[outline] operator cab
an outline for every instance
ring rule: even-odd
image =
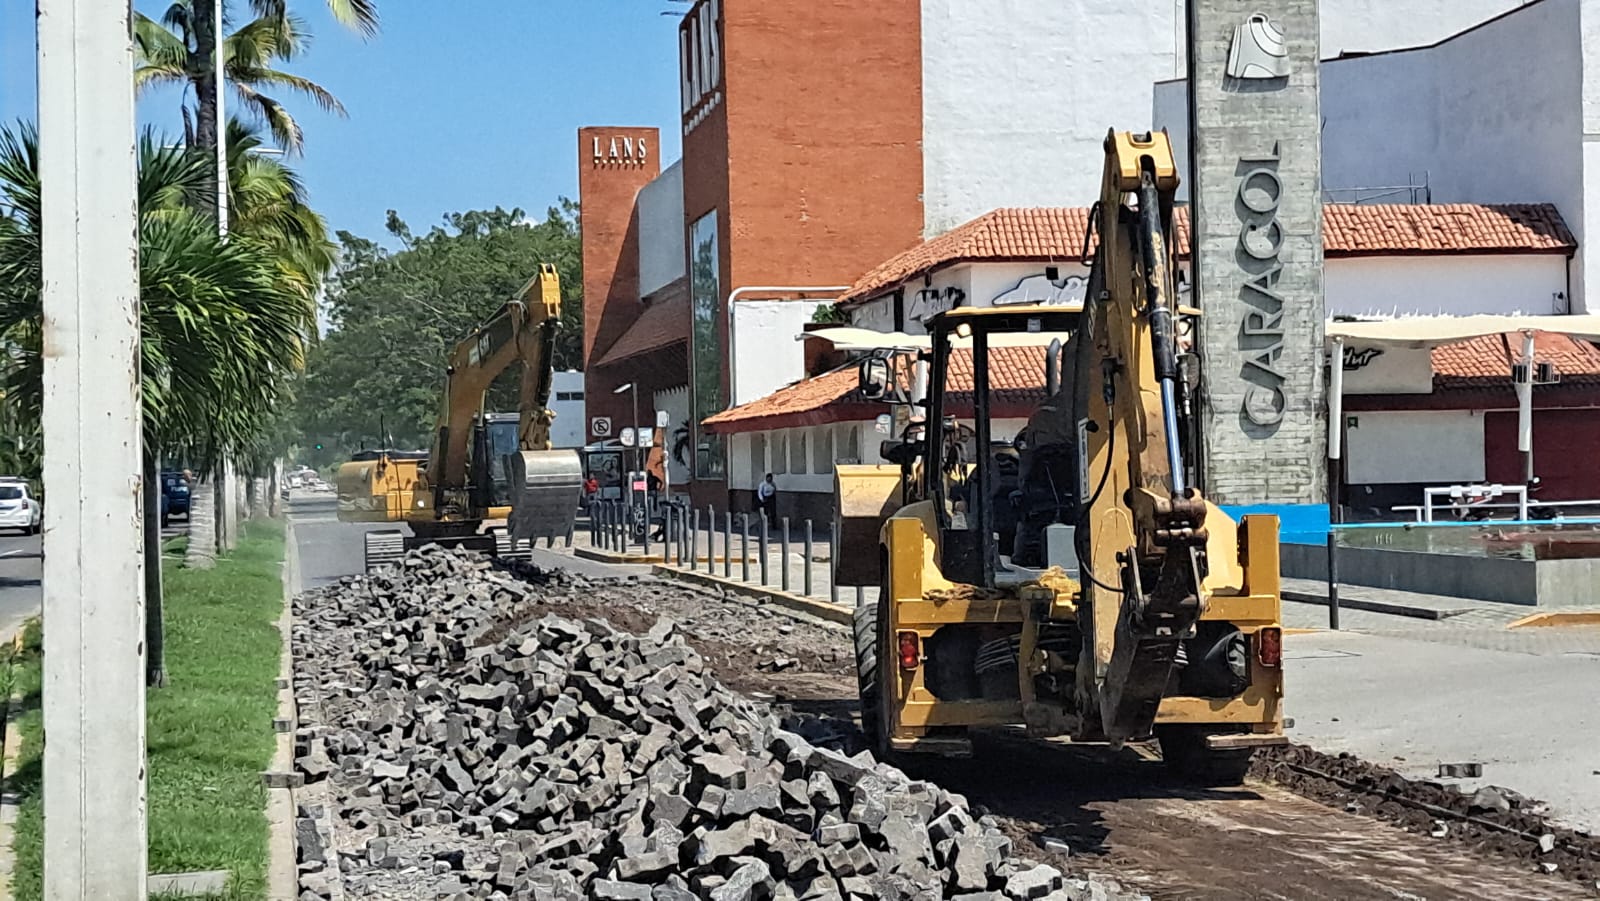
[[[900,440],[883,442],[881,456],[902,468],[904,499],[933,500],[941,536],[941,571],[951,581],[991,588],[1031,580],[1050,563],[1076,569],[1073,559],[1047,559],[1043,534],[1049,525],[1075,526],[1080,492],[1077,433],[1072,400],[1061,373],[1064,350],[1080,323],[1081,309],[1031,306],[952,310],[929,320],[929,349],[914,353],[899,349],[873,354],[859,365],[862,395],[909,408]],[[1038,377],[1042,373],[1046,389],[1041,400]]]

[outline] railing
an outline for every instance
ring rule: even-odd
[[[616,500],[593,500],[590,505],[589,536],[591,547],[613,553],[643,556],[667,566],[722,577],[807,597],[825,595],[834,604],[840,603],[840,588],[832,579],[832,564],[837,550],[831,533],[819,538],[814,521],[807,517],[796,522],[788,516],[770,520],[762,513],[719,512],[713,504],[697,509],[680,500],[631,504]],[[859,605],[869,600],[867,589],[856,585],[854,601]]]

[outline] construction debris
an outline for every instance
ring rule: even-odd
[[[369,577],[348,579],[297,598],[294,637],[302,727],[296,733],[297,768],[313,791],[325,792],[330,817],[305,808],[297,825],[302,899],[345,897],[543,899],[819,899],[1074,899],[1127,897],[1113,884],[1074,877],[1022,857],[992,819],[972,813],[964,799],[871,758],[828,748],[834,729],[798,721],[785,725],[769,707],[724,688],[671,619],[660,619],[641,636],[597,618],[576,619],[542,610],[548,601],[566,607],[579,597],[625,607],[648,583],[620,587],[560,573],[507,573],[472,555],[424,549]]]

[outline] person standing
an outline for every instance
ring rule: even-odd
[[[777,522],[777,510],[776,489],[773,473],[767,473],[763,482],[757,488],[757,498],[759,507],[764,517],[770,522]]]

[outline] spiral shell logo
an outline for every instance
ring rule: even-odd
[[[1267,80],[1284,78],[1289,75],[1290,65],[1283,31],[1266,14],[1258,12],[1251,15],[1235,29],[1226,72],[1230,78],[1245,80]]]

